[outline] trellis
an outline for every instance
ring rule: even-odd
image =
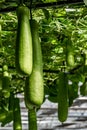
[[[64,0],[64,1],[53,2],[45,3],[39,3],[37,2],[33,3],[33,1],[31,5],[30,2],[26,2],[25,0],[25,4],[30,8],[37,9],[51,7],[61,7],[70,5],[71,7],[72,5],[75,6],[73,5],[80,6],[85,5],[83,1],[84,0],[70,0],[72,1],[68,0]],[[15,11],[17,7],[18,6],[11,6],[7,7],[4,8],[2,7],[0,9],[0,13],[9,12]],[[2,6],[4,6],[5,3],[3,1]],[[12,1],[9,1],[9,3],[12,3]],[[15,2],[14,0],[13,3]],[[31,1],[32,1],[33,0],[31,0]],[[8,2],[7,1],[7,3],[8,3]]]

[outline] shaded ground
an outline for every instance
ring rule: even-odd
[[[52,103],[47,100],[46,101],[41,107],[41,108],[37,113],[38,130],[86,130],[87,128],[87,97],[81,97],[77,99],[74,103],[70,109],[69,107],[69,112],[67,121],[64,123],[63,124],[58,121],[57,114],[57,104]],[[28,128],[27,113],[27,109],[26,111],[25,106],[23,100],[23,98],[20,94],[21,106],[22,122],[23,126],[23,130],[27,130]],[[12,130],[12,123],[9,124],[5,127],[0,127],[0,130]]]

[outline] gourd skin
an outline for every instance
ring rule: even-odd
[[[20,106],[20,102],[19,98],[14,98],[14,102],[13,111],[13,130],[22,130],[21,116]]]
[[[35,108],[31,110],[29,112],[28,110],[28,114],[29,126],[29,130],[37,130],[37,119],[36,115],[37,117]]]
[[[34,20],[32,20],[30,21],[31,25],[30,23],[31,27],[32,38],[33,46],[33,69],[31,75],[26,79],[27,85],[25,85],[25,100],[26,98],[25,105],[26,103],[28,107],[28,104],[33,104],[35,106],[39,106],[43,103],[44,95],[43,79],[43,71],[42,56],[41,47],[39,39],[38,29],[38,25],[36,21]]]
[[[9,98],[10,96],[10,76],[8,70],[8,66],[7,65],[3,65],[2,71],[3,69],[2,80],[1,84],[2,86],[2,91],[3,95],[5,98]]]
[[[64,41],[64,45],[65,45],[64,49],[66,57],[66,65],[69,67],[74,67],[75,65],[74,51],[74,50],[71,38],[69,37],[70,38],[65,38]]]
[[[66,121],[68,114],[68,92],[67,81],[67,77],[65,73],[63,72],[62,71],[59,75],[59,80],[58,93],[58,119],[62,122]]]
[[[18,24],[17,32],[16,45],[16,69],[18,72],[18,73],[26,75],[30,75],[32,71],[32,56],[33,58],[32,53],[32,41],[31,32],[29,18],[29,11],[28,7],[24,6],[19,6],[17,10]]]

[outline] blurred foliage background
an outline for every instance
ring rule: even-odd
[[[68,73],[68,78],[70,79],[68,80],[72,82],[72,89],[74,94],[72,94],[72,100],[78,97],[79,96],[78,91],[78,87],[77,87],[79,82],[84,83],[85,81],[86,74],[83,73],[82,65],[84,60],[84,51],[87,50],[87,8],[83,3],[82,5],[74,4],[66,5],[66,4],[60,7],[54,6],[42,8],[33,8],[31,9],[33,18],[36,19],[39,24],[39,34],[41,43],[43,58],[44,77],[44,81],[45,95],[49,95],[48,99],[52,101],[53,102],[57,102],[55,101],[57,93],[56,89],[56,79],[58,79],[58,73],[63,70]],[[16,38],[17,22],[16,10],[14,11],[9,11],[10,7],[12,10],[11,6],[16,8],[20,2],[20,0],[0,0],[0,12],[1,10],[0,17],[0,68],[0,72],[2,75],[2,68],[3,64],[7,64],[9,69],[9,72],[11,76],[11,80],[10,89],[14,94],[21,93],[23,93],[25,82],[25,77],[22,76],[16,73],[15,66],[15,46]],[[66,64],[66,53],[65,46],[66,48],[65,38],[68,38],[67,37],[71,39],[73,51],[75,59],[75,66],[73,67],[68,67]],[[37,0],[32,0],[32,3],[33,7],[36,4],[42,4],[54,2],[66,2],[66,0],[41,0],[35,1]],[[31,1],[27,0],[24,0],[24,2],[28,7],[31,3]],[[5,97],[2,96],[4,95],[0,95],[4,99],[0,101],[2,104],[3,100],[6,102]],[[5,9],[6,9],[7,7],[7,12],[1,11]],[[50,96],[54,98],[50,99]],[[6,106],[6,104],[2,106]]]

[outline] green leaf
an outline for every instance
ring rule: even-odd
[[[85,81],[81,87],[80,85],[80,94],[83,96],[87,96],[87,81]]]
[[[48,98],[48,100],[54,103],[58,103],[58,101],[57,96],[53,96],[49,95]]]
[[[78,84],[73,83],[72,85],[68,85],[68,95],[69,101],[69,105],[70,107],[73,103],[74,99],[76,99],[78,96]]]
[[[6,117],[2,122],[1,126],[4,127],[6,124],[10,123],[13,119],[13,111],[9,111],[6,115]]]

